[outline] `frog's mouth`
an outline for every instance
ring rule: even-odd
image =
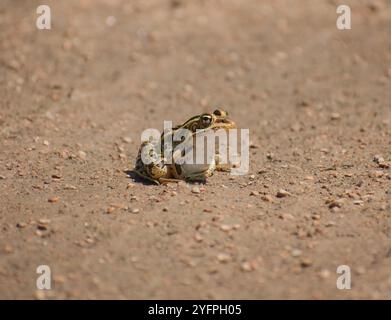
[[[227,118],[222,118],[224,119],[219,119],[214,123],[215,130],[221,129],[225,129],[227,130],[236,128],[236,123],[233,121]]]

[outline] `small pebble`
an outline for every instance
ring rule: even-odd
[[[39,218],[38,223],[43,225],[47,225],[51,222],[50,219],[47,219],[43,218],[41,219],[40,220]]]
[[[221,224],[220,229],[225,232],[231,231],[233,227],[229,225],[224,225],[226,224],[222,225]]]
[[[279,218],[283,220],[293,220],[294,218],[295,217],[291,214],[287,213],[283,213],[279,215]]]
[[[229,254],[223,253],[219,253],[217,256],[218,261],[222,263],[225,263],[231,260],[231,256]]]
[[[133,140],[129,137],[122,137],[122,141],[126,143],[131,143],[132,141]]]
[[[312,261],[311,259],[307,258],[303,258],[300,263],[301,266],[305,268],[306,267],[307,267],[311,266],[313,262]]]
[[[46,294],[44,290],[36,290],[35,293],[35,299],[40,300],[45,300],[46,298]]]
[[[18,222],[16,225],[16,227],[20,228],[24,228],[28,225],[24,222]]]
[[[241,266],[241,270],[245,272],[249,272],[254,270],[253,266],[250,262],[246,261],[242,263]]]
[[[331,227],[336,225],[336,223],[334,221],[330,221],[326,223],[325,226],[327,227]]]
[[[391,167],[391,162],[383,162],[379,164],[379,167],[385,169],[390,169]]]
[[[59,197],[55,196],[50,198],[49,197],[48,202],[53,203],[55,203],[59,201]]]
[[[341,118],[340,114],[338,113],[332,113],[331,116],[331,120],[337,120]]]
[[[287,197],[291,195],[292,194],[287,191],[283,189],[281,189],[277,192],[276,197],[281,198]]]
[[[373,161],[378,164],[380,164],[384,162],[385,161],[383,157],[384,156],[379,155],[375,155]]]
[[[78,151],[78,157],[82,160],[86,160],[87,155],[86,154],[84,151]]]
[[[115,17],[113,16],[109,16],[105,19],[107,20],[105,21],[107,26],[111,27],[115,25],[117,21]]]
[[[327,200],[326,203],[330,209],[337,208],[341,208],[343,204],[343,199],[329,199],[331,200]]]
[[[263,201],[273,203],[271,202],[275,202],[274,201],[272,196],[267,194],[268,195],[263,195],[261,198]]]
[[[194,186],[191,191],[192,193],[196,194],[200,194],[201,191],[199,187],[198,186]]]
[[[117,208],[116,208],[112,206],[106,209],[106,213],[109,214],[113,213]]]
[[[56,283],[61,284],[65,283],[66,279],[66,277],[61,275],[54,275],[53,277],[53,281]]]
[[[298,257],[301,256],[302,252],[302,251],[298,249],[294,249],[291,251],[291,255],[294,257]]]
[[[67,184],[67,185],[64,186],[64,190],[77,190],[77,188],[75,186]]]
[[[380,170],[376,170],[376,171],[371,172],[369,176],[375,178],[380,178],[384,176],[384,172]]]
[[[11,246],[7,244],[8,245],[5,245],[3,250],[4,250],[5,253],[12,253],[14,251],[12,247]]]
[[[47,226],[48,225],[38,223],[37,225],[37,229],[39,229],[36,231],[46,231],[48,229]]]
[[[194,236],[194,240],[197,242],[202,242],[203,241],[203,237],[198,233],[197,232]]]
[[[323,279],[326,279],[330,277],[331,273],[330,271],[326,269],[322,269],[319,273],[319,277]]]

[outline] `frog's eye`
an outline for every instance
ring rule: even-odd
[[[209,115],[205,115],[201,116],[201,123],[204,128],[209,126],[212,122],[212,117]]]

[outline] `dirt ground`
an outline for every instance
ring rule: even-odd
[[[336,29],[338,1],[289,0],[201,0],[197,1],[167,0],[81,0],[45,1],[52,10],[52,30],[36,29],[37,7],[43,1],[1,0],[0,8],[0,298],[7,299],[272,299],[363,299],[391,298],[391,73],[391,3],[387,1],[347,0],[352,10],[352,29],[343,31]],[[240,128],[250,128],[250,173],[235,178],[227,173],[217,173],[195,194],[191,184],[149,185],[135,181],[125,172],[133,167],[143,130],[147,128],[163,129],[163,120],[171,120],[176,124],[204,111],[212,111],[221,105],[227,110]],[[37,268],[41,264],[51,268],[52,289],[44,292],[36,289]],[[351,290],[337,290],[337,268],[340,264],[351,267]]]

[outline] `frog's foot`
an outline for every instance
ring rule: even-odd
[[[224,172],[230,172],[231,168],[232,167],[230,163],[221,163],[221,156],[218,154],[216,154],[215,157],[215,166],[214,170]]]
[[[216,168],[215,169],[216,171],[225,172],[229,172],[231,171],[231,167],[233,167],[229,164],[216,164]]]
[[[233,159],[232,160],[230,159],[228,163],[221,163],[221,156],[218,154],[216,154],[215,159],[216,165],[215,170],[223,172],[231,172],[232,168],[240,167],[241,160],[239,155],[234,155]]]

